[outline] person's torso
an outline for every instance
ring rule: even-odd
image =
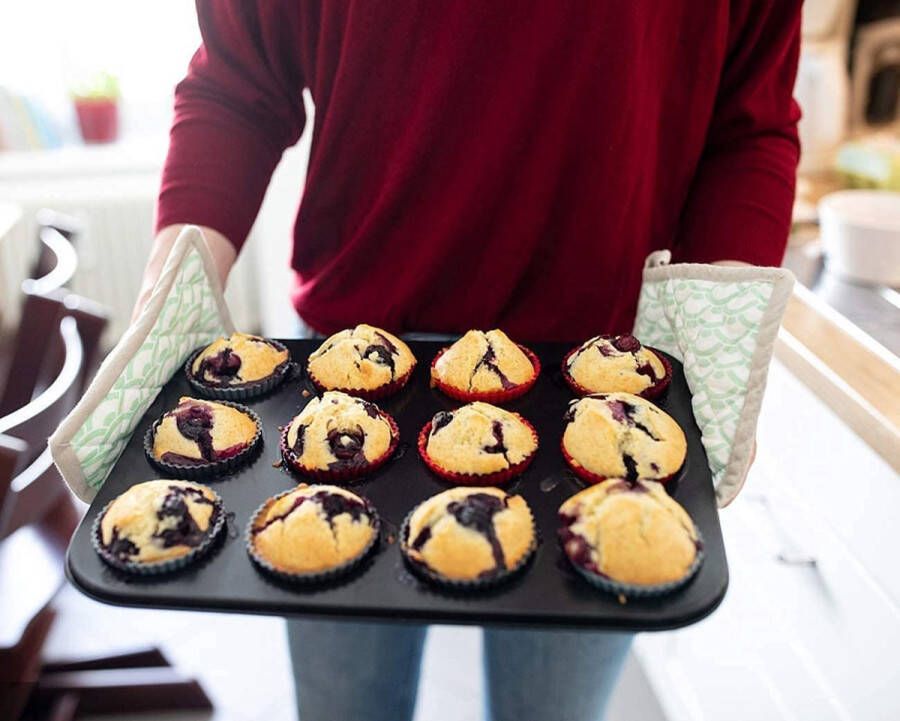
[[[578,339],[594,333],[629,329],[635,309],[643,259],[651,250],[671,247],[713,109],[728,36],[728,4],[665,0],[505,1],[450,0],[349,1],[305,4],[298,47],[317,112],[306,186],[297,222],[293,263],[299,278],[295,301],[299,311],[317,330],[330,332],[362,320],[399,331],[463,331],[469,328],[501,327],[520,339]]]

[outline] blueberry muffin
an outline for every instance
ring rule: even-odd
[[[521,396],[532,387],[540,371],[540,364],[537,358],[530,350],[513,342],[500,330],[481,331],[470,330],[451,346],[441,351],[433,361],[431,371],[432,383],[448,395],[459,400],[470,401],[480,400],[492,402],[501,402]]]
[[[256,513],[251,521],[247,534],[248,550],[252,558],[265,569],[278,575],[301,579],[324,579],[351,568],[364,557],[373,546],[379,531],[379,518],[374,508],[367,500],[337,486],[300,484],[294,489],[266,501]]]
[[[687,449],[685,435],[675,420],[647,400],[629,393],[593,394],[571,402],[564,418],[566,424],[562,440],[562,450],[568,465],[584,480],[594,484],[607,478],[646,479],[666,481],[678,472],[684,463]]]
[[[657,397],[668,385],[671,378],[671,368],[667,360],[660,354],[644,346],[632,335],[596,336],[569,352],[564,359],[562,366],[563,376],[576,393],[583,395],[592,393],[623,392],[633,393],[648,398]]]
[[[309,356],[307,367],[308,376],[320,391],[338,390],[370,399],[380,398],[400,390],[409,378],[416,364],[416,359],[406,344],[390,333],[377,327],[362,324],[350,329],[344,330],[326,339],[318,349]]]
[[[560,526],[559,537],[565,554],[576,570],[595,585],[627,596],[669,591],[685,583],[696,571],[702,559],[702,545],[699,533],[687,512],[668,495],[661,484],[651,481],[630,482],[623,479],[611,479],[586,489],[565,501],[559,509]]]
[[[186,563],[206,550],[212,540],[221,530],[224,518],[221,501],[218,495],[206,486],[181,480],[154,480],[135,485],[119,496],[104,509],[95,526],[94,541],[96,550],[106,562],[121,569],[141,573],[174,569]]]
[[[522,496],[512,496],[494,487],[455,487],[423,501],[408,517],[401,533],[401,550],[412,568],[428,579],[453,585],[475,586],[484,585],[501,580],[522,567],[536,548],[536,533],[531,511]]]
[[[422,430],[419,441],[420,454],[430,468],[443,477],[457,483],[480,485],[500,483],[523,471],[532,460],[538,447],[538,437],[533,427],[520,415],[483,402],[474,402],[452,411],[440,411]]]
[[[313,398],[282,432],[282,455],[287,464],[297,472],[321,479],[348,480],[370,473],[389,459],[396,448],[398,440],[398,429],[393,419],[372,402],[337,391],[328,391],[320,398]]]
[[[269,391],[283,379],[287,372],[289,363],[289,352],[284,346],[275,341],[251,335],[236,332],[228,337],[221,337],[191,357],[187,365],[187,376],[193,387],[202,394],[212,397],[240,399],[262,394]]]
[[[145,445],[148,457],[152,464],[168,472],[177,473],[190,473],[193,477],[232,469],[250,458],[251,453],[258,446],[261,436],[258,416],[245,407],[227,402],[201,400],[182,396],[177,407],[163,415],[149,430]]]

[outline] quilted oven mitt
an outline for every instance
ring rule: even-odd
[[[213,261],[201,232],[196,226],[187,226],[181,232],[168,256],[163,270],[143,311],[102,364],[84,396],[49,439],[52,457],[64,479],[80,499],[90,501],[104,482],[115,462],[124,449],[138,423],[161,389],[183,364],[194,349],[234,330]]]
[[[642,341],[681,359],[691,392],[694,415],[701,432],[720,506],[727,504],[738,492],[750,461],[759,413],[775,339],[793,284],[793,276],[789,271],[777,268],[719,266],[698,264],[670,264],[670,251],[657,251],[649,256],[645,265],[634,333]]]

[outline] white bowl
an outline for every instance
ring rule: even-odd
[[[819,219],[823,246],[829,271],[847,279],[868,284],[900,287],[900,193],[885,191],[863,190],[846,190],[825,195],[819,202]]]

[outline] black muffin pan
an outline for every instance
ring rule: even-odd
[[[560,373],[560,361],[573,344],[534,344],[544,370],[531,392],[504,406],[525,416],[537,429],[541,445],[531,466],[506,489],[524,496],[533,511],[542,541],[527,567],[504,585],[477,593],[458,593],[431,586],[407,569],[398,546],[399,528],[411,507],[449,486],[429,472],[417,454],[416,441],[420,429],[438,410],[450,410],[461,405],[429,386],[429,362],[445,343],[411,342],[418,365],[405,389],[377,404],[397,420],[401,438],[396,457],[372,475],[349,486],[372,501],[383,520],[379,545],[361,566],[342,579],[319,586],[291,585],[265,574],[252,563],[245,549],[244,530],[254,510],[267,498],[292,487],[299,480],[279,464],[279,431],[313,396],[312,385],[297,372],[266,397],[245,401],[262,419],[264,446],[256,461],[226,477],[208,482],[221,496],[228,516],[227,532],[204,559],[172,574],[150,578],[129,576],[106,565],[91,547],[90,530],[97,515],[108,502],[133,484],[159,477],[144,456],[143,439],[149,425],[191,391],[181,368],[150,407],[74,535],[67,553],[67,576],[84,593],[103,602],[128,606],[300,616],[485,625],[518,624],[539,627],[580,627],[602,629],[656,630],[686,626],[710,614],[723,599],[728,583],[728,571],[712,481],[700,433],[694,421],[688,389],[680,363],[672,358],[673,376],[669,391],[655,402],[678,421],[687,435],[688,452],[684,470],[668,489],[693,517],[705,540],[705,560],[696,577],[683,588],[663,598],[621,601],[592,587],[570,567],[556,540],[557,510],[561,503],[584,486],[566,467],[559,448],[565,409],[573,396]],[[284,340],[300,368],[319,341]]]

